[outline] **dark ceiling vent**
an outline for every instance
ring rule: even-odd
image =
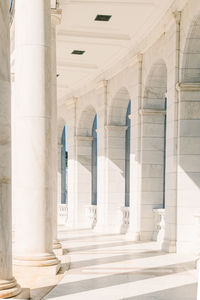
[[[73,50],[71,54],[76,55],[83,55],[85,52],[86,51],[80,50]]]
[[[98,14],[95,19],[95,21],[101,21],[108,22],[112,16],[113,15],[102,15]]]

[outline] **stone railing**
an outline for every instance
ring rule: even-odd
[[[67,204],[59,204],[58,207],[58,225],[66,225],[68,213],[68,209]]]
[[[159,244],[163,244],[162,243],[164,239],[165,229],[165,209],[161,208],[157,208],[159,209],[153,209],[154,214],[155,218],[155,228],[153,234],[153,240],[159,242]]]
[[[97,206],[95,205],[90,205],[86,207],[86,215],[88,219],[88,227],[93,229],[96,225],[97,221]]]
[[[121,230],[119,231],[123,234],[125,234],[127,232],[129,225],[129,218],[130,214],[129,211],[129,207],[121,207],[122,217]]]

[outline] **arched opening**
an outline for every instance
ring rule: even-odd
[[[129,101],[129,102],[126,115],[126,125],[127,127],[125,141],[125,207],[129,207],[130,203],[130,142],[131,124],[130,116],[131,112],[131,101]]]
[[[141,172],[141,240],[151,240],[153,234],[153,239],[161,238],[160,233],[154,230],[155,218],[155,214],[160,213],[165,206],[165,198],[166,190],[165,186],[166,180],[166,142],[167,108],[167,100],[166,96],[167,90],[167,70],[165,62],[162,60],[158,60],[151,68],[147,78],[144,94],[143,103],[141,113],[142,126],[141,153],[142,153]],[[163,238],[164,231],[162,234],[162,240]]]
[[[92,138],[93,136],[92,145],[92,203],[90,204],[95,205],[97,205],[97,114],[94,119],[92,130]]]
[[[67,168],[68,155],[67,154],[67,127],[65,126],[63,130],[61,141],[61,154],[60,152],[61,158],[61,204],[67,204]]]

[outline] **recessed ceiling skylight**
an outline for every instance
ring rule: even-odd
[[[102,15],[98,14],[95,19],[95,21],[101,21],[108,22],[112,16],[113,15]]]
[[[86,51],[80,50],[73,50],[71,54],[76,55],[83,55],[85,52]]]

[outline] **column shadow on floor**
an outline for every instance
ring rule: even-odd
[[[63,242],[68,241],[78,240],[81,241],[79,240],[92,239],[90,238],[95,239],[102,239],[102,237],[116,237],[114,238],[118,237],[121,238],[124,236],[120,234],[103,234],[99,235],[101,234],[94,235],[93,234],[89,235],[85,236],[87,235],[80,236],[82,235],[77,235],[77,237],[72,237],[70,236],[66,238],[59,237],[59,241]]]
[[[59,293],[56,287],[52,292],[48,295],[46,299],[70,295],[98,289],[130,283],[138,281],[143,280],[170,275],[177,273],[183,272],[194,269],[195,263],[196,262],[192,261],[191,262],[174,264],[170,265],[144,269],[142,267],[139,271],[134,271],[124,272],[107,276],[96,278],[83,280],[67,283],[62,283],[58,285]],[[138,296],[132,299],[139,300]],[[152,298],[147,298],[144,300],[149,300]],[[170,300],[178,300],[173,298]],[[151,299],[156,299],[155,297]]]
[[[78,269],[91,266],[95,266],[103,264],[107,264],[125,261],[136,259],[138,259],[152,257],[164,255],[167,253],[155,251],[147,251],[145,252],[141,252],[137,253],[129,254],[118,255],[94,259],[71,262],[70,266],[70,270],[74,269]]]
[[[140,295],[132,297],[120,299],[123,300],[157,300],[155,299],[162,300],[187,300],[196,300],[197,296],[197,284],[194,283],[194,284],[185,285],[173,288],[167,289],[163,289],[163,290],[151,293]]]
[[[98,249],[104,248],[115,247],[126,246],[135,244],[135,242],[125,241],[120,241],[118,242],[109,243],[94,245],[85,246],[75,247],[71,247],[71,248],[69,247],[67,248],[68,252],[73,252],[86,251]]]

